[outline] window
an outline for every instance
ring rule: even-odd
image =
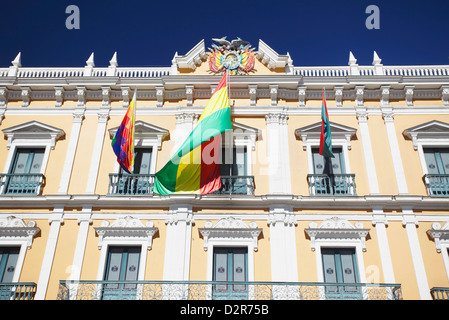
[[[50,154],[50,150],[55,148],[56,141],[65,135],[63,130],[35,121],[29,122],[2,130],[8,140],[7,147],[9,151],[3,172],[0,176],[0,194],[12,194],[39,195],[44,181],[44,175]]]
[[[226,279],[234,279],[234,281],[243,281],[242,275],[246,281],[254,281],[254,251],[258,251],[258,237],[263,229],[257,228],[257,224],[253,221],[248,225],[239,218],[227,217],[219,220],[215,225],[210,221],[206,222],[204,228],[199,229],[204,241],[204,249],[208,251],[207,260],[207,280],[210,281],[212,280],[223,281],[221,276],[216,277],[218,274],[217,259],[224,259],[225,251],[219,251],[228,248],[232,252],[226,252],[226,261],[231,261],[228,259],[233,259],[234,263],[240,264],[242,272],[236,272],[236,277],[233,275],[229,276],[228,272],[224,273],[220,273],[220,275],[226,275]],[[242,267],[242,261],[244,255],[244,260],[245,268]],[[224,263],[223,260],[219,263]]]
[[[245,146],[231,147],[227,146],[221,148],[221,160],[220,169],[222,188],[216,193],[245,194],[254,194],[253,183],[253,177],[248,175],[248,166],[247,147]]]
[[[156,168],[157,152],[161,149],[163,140],[170,135],[168,130],[164,129],[142,121],[136,121],[135,125],[134,148],[135,153],[134,174],[130,176],[122,170],[117,162],[114,168],[113,173],[109,174],[109,184],[108,195],[151,195],[153,187]],[[110,138],[112,139],[119,127],[116,127],[109,130]]]
[[[152,187],[154,182],[154,178],[151,172],[152,152],[153,148],[135,148],[134,158],[134,170],[133,174],[129,174],[120,167],[118,175],[110,175],[110,189],[112,186],[112,193],[120,195],[147,195],[152,193]]]
[[[312,151],[313,167],[314,173],[308,175],[308,177],[311,195],[355,195],[355,188],[354,175],[348,174],[345,173],[345,164],[344,164],[342,148],[338,147],[333,148],[334,158],[325,158],[319,154],[319,148],[313,147]]]
[[[423,148],[427,171],[426,177],[428,190],[429,195],[440,196],[449,196],[449,148]]]
[[[17,148],[12,167],[4,182],[5,186],[3,193],[8,194],[38,194],[43,181],[43,175],[40,173],[45,151],[45,148]]]
[[[106,284],[103,289],[103,293],[102,300],[120,300],[135,299],[137,286],[136,283],[125,284],[124,281],[128,281],[132,282],[137,281],[138,277],[141,248],[139,247],[127,247],[109,246],[106,268],[104,275],[104,280],[116,282],[111,284]]]
[[[19,247],[0,247],[0,283],[9,283],[13,282],[13,279],[19,254]],[[8,286],[0,286],[0,300],[9,300],[11,296],[11,288]]]
[[[214,247],[213,268],[213,281],[236,282],[247,282],[248,273],[247,248],[226,248]],[[248,292],[247,291],[247,285],[243,284],[234,284],[230,285],[226,284],[221,285],[219,284],[215,284],[213,293],[214,299],[247,299]]]
[[[433,120],[404,130],[403,135],[412,141],[414,149],[418,151],[424,177],[425,185],[429,196],[449,196],[449,123]]]
[[[356,195],[355,180],[355,175],[351,173],[348,150],[352,149],[350,141],[355,137],[356,129],[339,124],[331,122],[332,140],[333,151],[335,158],[331,158],[332,167],[319,153],[319,149],[321,130],[321,121],[308,126],[296,129],[295,133],[297,137],[303,141],[303,149],[307,151],[308,165],[308,178],[310,195]]]
[[[353,284],[359,282],[355,250],[354,248],[321,248],[323,272],[323,278],[325,283],[342,283]],[[358,287],[354,286],[326,286],[325,290],[326,292],[326,298],[333,299],[357,299],[360,297],[361,293]]]
[[[13,281],[14,272],[16,267],[17,260],[19,255],[19,247],[0,247],[0,283],[8,283]]]

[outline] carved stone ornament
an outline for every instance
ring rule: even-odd
[[[304,230],[309,236],[311,240],[311,245],[312,251],[315,251],[316,245],[316,240],[333,241],[337,240],[342,241],[355,240],[361,242],[363,252],[366,251],[366,246],[365,241],[370,229],[364,229],[362,223],[357,222],[353,225],[348,221],[335,216],[325,220],[318,226],[317,223],[313,222],[309,224],[309,228]]]
[[[200,232],[204,239],[204,250],[208,251],[207,250],[208,246],[208,242],[212,239],[217,240],[233,240],[238,241],[244,239],[252,241],[253,246],[255,251],[257,251],[257,240],[259,235],[262,230],[261,228],[257,228],[257,224],[254,222],[250,222],[248,226],[240,219],[232,217],[228,217],[219,220],[215,225],[210,221],[206,222],[205,227],[199,229]]]
[[[230,41],[226,40],[226,36],[222,38],[217,38],[211,39],[218,44],[212,44],[213,49],[208,48],[210,51],[208,56],[209,66],[209,72],[216,74],[221,74],[227,69],[231,75],[245,75],[254,70],[255,60],[256,56],[252,48],[250,43],[239,38]]]
[[[427,232],[430,237],[434,240],[437,252],[441,252],[441,245],[444,244],[448,246],[449,246],[449,222],[447,222],[442,228],[440,224],[441,223],[433,223],[432,225],[432,229],[428,230]]]
[[[131,216],[126,216],[117,219],[112,223],[106,220],[102,222],[101,227],[97,228],[94,228],[96,232],[99,237],[99,245],[98,243],[99,250],[102,246],[104,241],[108,239],[121,240],[125,241],[132,240],[142,240],[147,242],[148,246],[148,250],[151,249],[153,236],[157,232],[158,228],[152,227],[154,226],[153,222],[149,221],[144,225],[139,219]]]
[[[29,221],[27,225],[23,220],[12,215],[0,219],[0,240],[4,240],[11,241],[12,244],[15,241],[26,241],[27,249],[30,249],[32,244],[33,238],[41,231],[36,225],[35,221]]]

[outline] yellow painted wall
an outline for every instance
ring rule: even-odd
[[[40,232],[34,237],[32,245],[30,249],[27,249],[24,260],[22,271],[20,275],[19,282],[31,282],[38,283],[40,273],[44,255],[45,250],[47,243],[50,226],[47,220],[41,220],[31,219],[36,222],[36,227],[40,228]],[[26,224],[30,220],[25,220]]]
[[[68,192],[68,194],[82,194],[86,191],[87,182],[91,161],[97,126],[98,120],[98,116],[86,116],[82,123],[81,129],[73,166]]]
[[[385,195],[394,195],[398,194],[397,185],[394,172],[392,159],[386,131],[384,121],[381,116],[372,116],[370,115],[368,119],[368,124],[371,143],[379,189],[380,194]]]
[[[429,288],[436,287],[449,287],[449,282],[447,274],[445,268],[443,260],[442,253],[438,253],[436,249],[434,241],[430,240],[430,238],[427,234],[428,230],[432,229],[432,222],[421,222],[417,228],[418,236],[422,254],[428,282]],[[445,221],[441,221],[440,224],[442,226],[447,222]]]
[[[396,283],[402,284],[402,290],[404,300],[410,299],[412,300],[420,298],[418,289],[409,245],[406,231],[401,221],[389,221],[388,225],[386,228],[394,274]]]

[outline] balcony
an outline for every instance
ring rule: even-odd
[[[154,174],[109,174],[109,182],[108,195],[122,195],[126,196],[147,195],[152,195],[155,176]]]
[[[221,189],[214,192],[214,194],[227,195],[254,195],[254,188],[255,190],[254,181],[254,176],[221,176],[221,181],[222,185]]]
[[[432,288],[431,288],[430,292],[433,300],[449,300],[449,288],[447,287],[434,287]]]
[[[427,174],[423,177],[428,193],[429,196],[442,196],[446,197],[449,196],[449,174]]]
[[[42,174],[0,174],[0,194],[7,195],[39,195],[43,186],[45,182],[45,176]]]
[[[0,283],[0,300],[33,300],[35,295],[36,289],[36,283]]]
[[[154,174],[109,174],[109,180],[108,195],[115,195],[113,196],[121,195],[125,196],[148,195],[153,195],[153,188],[155,176]],[[253,195],[254,193],[254,176],[221,176],[222,188],[214,193],[223,195],[225,194],[236,195],[234,194]]]
[[[280,282],[226,282],[204,281],[81,281],[72,282],[68,281],[60,281],[57,299],[62,300],[219,300],[223,299],[230,300],[348,300],[402,300],[401,286],[397,284],[363,284],[359,283],[343,284],[332,283]]]
[[[332,175],[322,174],[310,174],[307,176],[309,185],[309,191],[311,196],[356,196],[355,174],[336,174]]]

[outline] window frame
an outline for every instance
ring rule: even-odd
[[[106,219],[99,228],[94,228],[99,237],[98,248],[101,250],[99,264],[97,274],[97,280],[102,281],[105,275],[109,249],[110,246],[134,246],[140,246],[141,248],[138,276],[138,281],[144,280],[145,269],[146,267],[147,250],[151,250],[152,246],[152,239],[158,228],[153,228],[153,222],[149,221],[145,225],[137,218],[130,216],[125,216],[118,219],[111,224]]]
[[[13,277],[11,282],[18,282],[20,277],[27,249],[31,249],[34,237],[41,231],[36,225],[36,221],[30,220],[26,225],[23,220],[17,217],[11,215],[4,218],[0,218],[0,247],[20,247],[19,252]],[[3,232],[2,228],[5,228],[7,232]]]
[[[315,251],[316,261],[317,278],[318,282],[324,282],[322,254],[321,249],[324,248],[335,248],[339,249],[354,248],[356,257],[358,277],[360,283],[366,283],[366,277],[363,256],[363,252],[366,251],[366,246],[365,241],[370,229],[364,229],[362,224],[357,222],[353,225],[347,220],[335,216],[324,220],[318,227],[317,223],[313,222],[309,224],[309,228],[304,230],[309,235],[311,242],[311,247],[312,251]]]

